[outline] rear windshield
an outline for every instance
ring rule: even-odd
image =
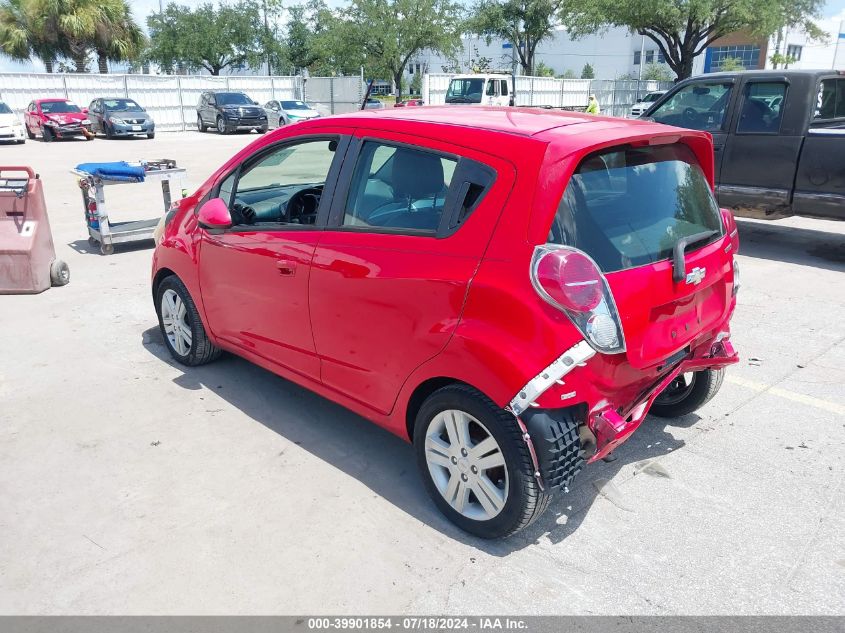
[[[710,230],[722,231],[720,214],[711,190],[691,150],[683,144],[641,148],[623,147],[590,155],[579,166],[562,196],[549,237],[549,242],[573,246],[589,254],[605,273],[639,266],[670,258],[675,244],[679,239]],[[693,248],[718,239],[717,235]]]

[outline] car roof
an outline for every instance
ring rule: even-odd
[[[767,77],[785,77],[806,76],[815,77],[842,74],[841,71],[828,69],[800,70],[772,69],[757,69],[755,70],[714,72],[696,76],[683,80],[686,82],[693,80],[707,80],[725,78],[738,78],[742,76]]]
[[[378,120],[380,124],[404,121],[433,124],[439,126],[459,126],[464,128],[508,133],[528,137],[535,136],[550,129],[574,125],[589,127],[600,122],[606,122],[609,118],[550,109],[501,106],[497,107],[461,106],[424,106],[412,109],[392,108],[377,111],[367,110],[331,117],[338,123],[345,120],[351,125],[355,125],[364,120]],[[642,121],[613,118],[613,122],[628,126],[643,125]]]
[[[64,98],[39,98],[41,99],[36,99],[32,101],[35,103],[58,102],[67,102],[71,100]]]

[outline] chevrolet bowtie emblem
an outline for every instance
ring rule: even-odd
[[[686,284],[698,285],[704,278],[706,273],[706,269],[701,267],[694,267],[686,276]]]

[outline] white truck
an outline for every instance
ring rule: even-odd
[[[445,98],[445,104],[453,104],[493,106],[508,106],[514,104],[514,96],[513,81],[510,74],[477,74],[457,75],[451,79]]]

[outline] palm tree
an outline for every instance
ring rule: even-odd
[[[59,55],[63,54],[62,47],[56,32],[50,29],[32,0],[0,0],[0,52],[17,61],[28,61],[34,56],[44,63],[47,72],[52,74],[54,62]]]
[[[99,72],[104,74],[108,72],[108,61],[134,61],[139,57],[147,38],[138,24],[132,18],[130,6],[126,0],[117,0],[114,10],[116,21],[103,22],[97,27],[96,50]]]
[[[128,3],[124,0],[24,0],[33,2],[49,28],[57,34],[68,56],[75,62],[76,72],[87,72],[88,59],[92,52],[97,52],[102,72],[107,59],[125,59],[136,55],[144,37],[132,18]]]

